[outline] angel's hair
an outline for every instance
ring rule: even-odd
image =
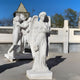
[[[47,15],[46,15],[43,22],[49,22],[49,19]]]

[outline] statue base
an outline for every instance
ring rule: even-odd
[[[26,72],[26,76],[31,80],[52,80],[52,72],[51,71],[43,72],[36,72],[29,70]]]
[[[5,57],[10,61],[12,62],[19,59],[33,59],[31,53],[20,53],[16,54],[12,53],[7,53],[9,54],[4,54],[4,58]]]

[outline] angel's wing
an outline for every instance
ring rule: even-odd
[[[49,21],[48,22],[49,27],[51,27],[51,20],[49,15],[48,17]]]
[[[29,26],[26,30],[26,31],[30,31],[34,29],[35,26],[38,21],[38,16],[34,15],[36,16],[32,16],[34,17],[28,19],[29,22],[30,20],[29,25]]]
[[[33,28],[37,25],[38,25],[38,16],[36,15],[35,14],[32,18],[30,26]]]

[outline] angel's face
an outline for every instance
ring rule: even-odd
[[[12,20],[19,22],[20,19],[19,16],[17,16]]]
[[[24,21],[26,19],[24,15],[22,14],[20,14],[20,19]]]
[[[38,17],[37,18],[36,16],[35,21],[38,21]]]
[[[33,19],[36,21],[38,21],[38,16],[34,16]]]
[[[45,15],[41,15],[40,18],[40,20],[44,21]]]

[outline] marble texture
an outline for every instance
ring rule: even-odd
[[[48,79],[46,78],[52,79],[52,72],[50,72],[46,64],[46,54],[48,53],[47,50],[47,44],[48,44],[46,40],[47,40],[48,37],[46,37],[46,32],[47,34],[50,30],[50,25],[51,27],[50,21],[50,17],[49,17],[45,16],[47,15],[46,12],[41,12],[39,15],[40,20],[38,22],[38,16],[36,15],[32,17],[31,27],[30,25],[29,27],[31,28],[29,34],[30,34],[29,43],[29,44],[31,48],[32,54],[34,61],[33,65],[31,70],[27,70],[26,73],[27,77],[30,79]],[[49,20],[45,20],[45,17],[47,17],[47,19]]]
[[[52,72],[48,71],[49,72],[37,72],[27,71],[26,74],[27,72],[26,76],[31,80],[52,80]]]
[[[51,24],[50,18],[51,17],[47,16],[46,12],[42,12],[38,15],[40,16],[35,15],[31,18],[30,16],[27,21],[25,17],[23,14],[20,14],[20,16],[16,16],[13,20],[14,27],[13,32],[13,43],[9,50],[8,49],[8,54],[5,54],[5,58],[6,56],[9,60],[16,59],[20,59],[20,58],[22,59],[23,58],[24,60],[25,56],[23,56],[25,52],[24,51],[26,45],[26,41],[27,42],[31,49],[32,55],[34,62],[31,70],[27,70],[26,73],[27,77],[30,79],[52,79],[52,72],[50,72],[46,64],[46,54],[48,54],[47,48],[48,46],[48,40],[47,42],[48,38],[47,33],[49,33]]]
[[[9,49],[7,53],[7,54],[4,55],[5,57],[11,61],[13,61],[15,59],[24,59],[31,58],[31,53],[29,58],[28,54],[30,53],[27,53],[27,55],[24,50],[25,50],[25,45],[26,43],[24,38],[25,34],[24,32],[28,26],[28,24],[30,20],[30,19],[26,21],[26,19],[24,15],[22,14],[19,15],[21,16],[17,16],[13,18],[13,43],[11,47]],[[26,22],[26,26],[24,28],[25,23],[23,26],[23,22]],[[25,54],[23,54],[24,52]],[[22,26],[21,27],[21,25],[22,25]],[[18,55],[18,56],[17,57],[17,55]]]

